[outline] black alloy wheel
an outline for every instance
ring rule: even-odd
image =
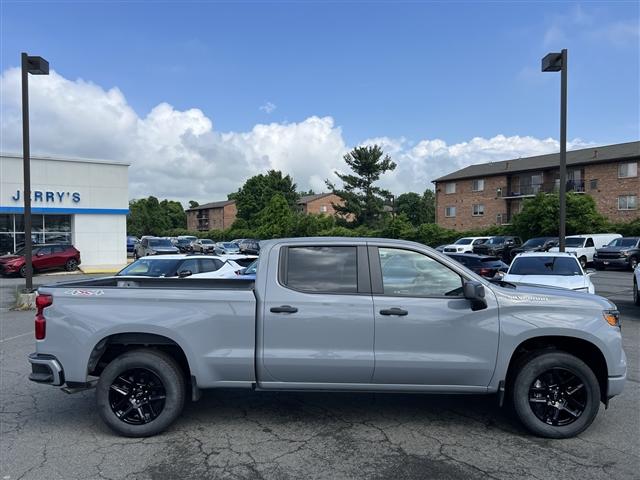
[[[70,259],[66,262],[65,267],[66,271],[70,271],[68,272],[75,271],[78,267],[78,263],[76,259],[72,258],[73,259]]]
[[[584,412],[587,404],[588,394],[585,383],[576,373],[564,368],[554,368],[544,372],[536,378],[529,388],[529,402],[531,409],[537,418],[549,425],[556,426],[566,426],[577,420]]]
[[[145,368],[135,368],[126,371],[114,379],[110,387],[109,396],[109,402],[111,409],[117,418],[130,425],[142,425],[153,421],[160,415],[164,408],[166,397],[166,393],[163,383],[155,373]]]
[[[635,256],[634,256],[629,259],[629,264],[631,271],[634,271],[635,269],[638,265],[638,258]]]

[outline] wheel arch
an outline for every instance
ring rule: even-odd
[[[587,340],[579,338],[566,336],[548,335],[550,336],[540,336],[528,338],[520,343],[514,350],[509,362],[505,380],[506,388],[510,389],[517,373],[522,363],[531,355],[543,351],[561,351],[575,356],[587,364],[595,374],[600,386],[601,401],[607,405],[608,372],[608,368],[605,356],[598,346]]]
[[[118,356],[128,351],[141,348],[153,348],[164,352],[174,358],[182,370],[187,381],[191,380],[195,385],[195,378],[192,367],[185,352],[181,346],[171,338],[159,334],[138,332],[128,332],[126,333],[115,333],[103,338],[95,345],[90,354],[87,366],[87,374],[96,376],[100,375],[105,366]]]

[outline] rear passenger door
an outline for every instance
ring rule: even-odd
[[[375,319],[375,362],[374,383],[423,386],[425,390],[437,390],[443,386],[459,386],[461,391],[480,391],[489,384],[495,367],[499,336],[497,303],[490,290],[486,288],[487,309],[473,311],[469,300],[463,298],[463,278],[459,273],[439,260],[419,251],[401,248],[371,246],[369,252]]]
[[[40,247],[34,254],[32,258],[33,267],[39,270],[47,269],[52,267],[53,259],[52,251],[52,247]]]
[[[275,387],[284,382],[294,384],[337,384],[371,383],[374,366],[374,355],[373,351],[374,333],[373,304],[371,294],[366,245],[313,245],[287,246],[272,249],[268,261],[269,269],[278,265],[278,272],[263,272],[267,279],[265,295],[262,304],[262,336],[258,343],[262,345],[259,377],[263,388]]]

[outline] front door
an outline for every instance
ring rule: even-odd
[[[339,384],[370,383],[373,375],[374,359],[373,350],[374,334],[373,303],[371,295],[366,247],[364,243],[360,246],[347,245],[325,246],[304,245],[275,248],[270,251],[269,268],[279,264],[279,272],[265,271],[260,278],[267,278],[265,298],[262,304],[262,338],[258,337],[263,349],[258,354],[262,360],[259,373],[262,387],[267,388],[275,383]]]
[[[408,249],[382,247],[369,249],[370,256],[375,319],[375,361],[374,384],[406,384],[436,387],[441,386],[487,386],[493,374],[496,361],[499,335],[498,311],[496,302],[490,291],[486,289],[487,309],[472,311],[470,301],[464,298],[462,288],[463,277],[452,268],[425,253]]]

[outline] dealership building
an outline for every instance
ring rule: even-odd
[[[123,162],[88,159],[75,159],[55,157],[31,156],[32,239],[36,243],[72,243],[81,253],[81,267],[90,268],[113,267],[126,264],[126,217],[128,213],[128,164]],[[21,155],[0,154],[0,250],[2,254],[15,251],[23,247],[25,238],[24,227],[23,164]]]

